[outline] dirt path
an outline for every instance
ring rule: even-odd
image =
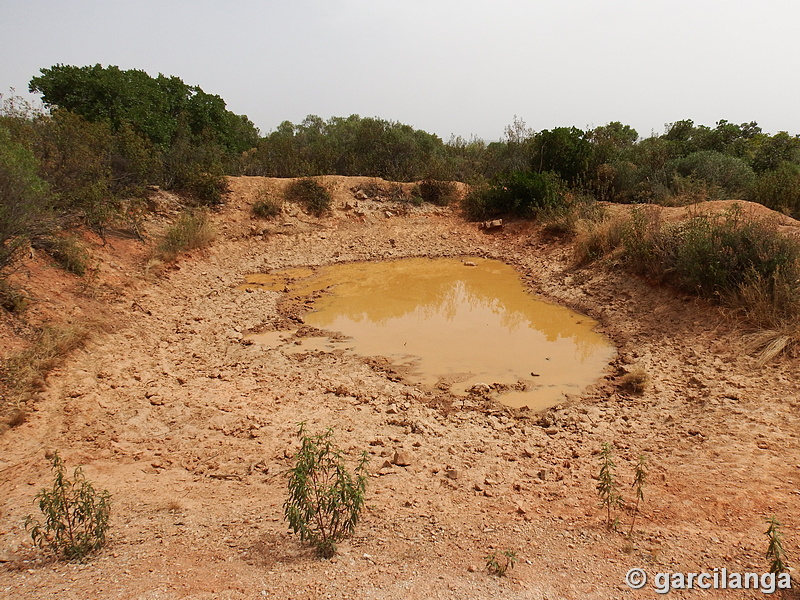
[[[317,221],[291,208],[279,223],[254,222],[247,212],[258,187],[283,183],[243,177],[232,181],[231,201],[216,218],[219,238],[210,249],[185,259],[158,281],[118,285],[111,333],[100,333],[51,377],[28,421],[0,437],[0,598],[229,599],[279,598],[438,599],[579,599],[653,598],[653,586],[632,592],[623,580],[630,567],[657,572],[766,571],[765,516],[781,519],[790,559],[800,555],[800,443],[800,385],[797,360],[784,359],[760,369],[742,351],[741,332],[715,308],[614,272],[571,269],[569,247],[543,239],[532,226],[513,226],[489,235],[447,209],[406,207],[348,196],[355,179],[331,178],[340,206],[333,217]],[[416,256],[496,257],[515,265],[531,289],[595,317],[620,350],[606,377],[582,396],[543,414],[516,414],[480,397],[458,402],[404,382],[381,362],[338,352],[289,354],[247,342],[245,334],[285,324],[280,292],[238,290],[246,274],[282,267]],[[281,512],[287,489],[283,474],[297,445],[294,433],[301,420],[313,431],[333,426],[340,446],[354,454],[366,448],[372,456],[367,508],[355,535],[331,561],[317,559],[288,532]],[[115,496],[110,545],[85,565],[48,562],[32,549],[22,524],[37,490],[50,480],[45,451],[57,449],[69,465],[83,464],[88,478]],[[651,461],[650,481],[632,539],[606,529],[595,491],[599,449],[604,442],[614,443],[622,492],[630,500],[633,466],[640,453]],[[646,369],[652,383],[642,396],[627,395],[616,383],[620,374],[636,365]],[[520,562],[502,579],[486,572],[486,554],[514,550]],[[758,598],[758,590],[694,590],[681,597]],[[409,458],[406,467],[390,464],[399,449]],[[620,512],[621,528],[627,530],[631,515]]]

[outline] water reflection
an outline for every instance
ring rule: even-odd
[[[421,384],[434,385],[446,379],[455,393],[462,392],[477,382],[511,384],[523,381],[528,390],[501,395],[499,400],[515,406],[527,405],[539,409],[559,403],[565,393],[578,393],[601,374],[614,352],[608,341],[594,330],[596,322],[567,308],[539,300],[527,293],[513,268],[499,261],[470,259],[476,266],[466,266],[462,260],[417,258],[386,262],[343,264],[323,268],[311,276],[304,272],[270,274],[275,280],[261,279],[264,284],[296,294],[326,289],[331,291],[314,302],[314,310],[305,317],[306,324],[322,329],[340,332],[352,338],[347,345],[362,355],[379,355],[414,364],[414,375]]]

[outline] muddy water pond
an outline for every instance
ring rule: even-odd
[[[446,389],[457,395],[476,389],[491,393],[503,404],[540,410],[564,401],[565,394],[578,394],[601,375],[616,351],[609,341],[595,330],[597,323],[588,317],[528,294],[516,270],[502,262],[478,258],[417,258],[383,262],[342,264],[315,269],[290,269],[247,277],[246,287],[258,286],[301,296],[324,290],[304,319],[308,326],[344,335],[300,340],[291,338],[291,332],[272,332],[252,336],[258,342],[290,351],[344,348],[365,356],[384,356],[407,371],[409,379],[424,386]]]

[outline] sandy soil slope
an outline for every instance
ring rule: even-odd
[[[0,436],[0,599],[218,599],[292,598],[425,599],[606,599],[655,597],[653,585],[632,592],[623,580],[631,567],[657,572],[766,571],[765,516],[782,520],[790,561],[800,555],[800,384],[797,359],[783,358],[760,369],[743,349],[744,326],[726,318],[718,308],[613,271],[572,268],[569,245],[544,238],[532,224],[513,224],[489,234],[462,220],[455,210],[355,199],[350,191],[367,180],[332,177],[327,182],[336,189],[337,208],[332,216],[316,220],[291,207],[277,222],[253,221],[248,210],[259,188],[279,189],[285,181],[235,177],[229,202],[215,218],[219,239],[207,250],[185,257],[160,278],[145,277],[140,242],[121,241],[107,248],[95,298],[64,295],[74,313],[96,314],[105,305],[109,324],[50,377],[26,422]],[[499,258],[515,266],[531,290],[595,317],[620,351],[603,379],[581,396],[542,414],[515,413],[477,395],[459,402],[405,382],[384,360],[334,352],[289,354],[247,342],[246,333],[276,328],[302,315],[276,292],[238,290],[246,274],[277,268],[404,257],[465,255]],[[367,508],[355,534],[332,560],[320,560],[289,534],[281,513],[299,421],[316,430],[333,426],[340,446],[354,454],[366,449],[372,456]],[[115,498],[109,546],[84,565],[43,560],[23,528],[24,516],[35,511],[33,495],[51,479],[44,452],[54,449]],[[634,461],[643,453],[651,461],[650,480],[632,538],[606,528],[595,489],[602,443],[614,443],[622,494],[630,500]],[[642,396],[630,395],[619,386],[619,376],[636,365],[646,369],[652,383]],[[503,579],[486,572],[486,554],[513,549],[520,561]],[[681,597],[758,598],[758,590],[694,590]],[[405,466],[390,464],[397,450],[406,455]],[[627,532],[630,514],[619,512],[621,528]]]

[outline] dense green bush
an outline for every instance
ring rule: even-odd
[[[774,210],[780,211],[796,218],[800,218],[800,165],[783,161],[776,169],[760,173],[751,184],[745,196],[748,200],[762,204]]]
[[[755,175],[751,167],[742,159],[711,150],[695,152],[675,161],[672,164],[677,173],[685,177],[692,177],[706,183],[712,191],[710,195],[713,198],[725,198],[742,197],[745,192],[753,183]]]
[[[543,130],[536,135],[534,141],[535,152],[530,167],[535,170],[541,172],[551,171],[570,184],[575,184],[589,180],[589,168],[592,160],[593,148],[584,131],[574,127],[559,127],[551,130]]]
[[[288,201],[296,202],[300,204],[311,214],[317,216],[321,216],[329,211],[332,202],[332,198],[330,193],[325,186],[310,178],[302,178],[291,181],[288,185],[285,191],[285,196]]]
[[[432,179],[427,179],[418,183],[417,190],[423,201],[440,206],[447,206],[456,199],[457,193],[456,185],[452,182],[446,181],[440,181]]]
[[[497,177],[491,185],[474,188],[463,201],[462,206],[468,218],[475,220],[482,220],[502,216],[511,216],[529,219],[542,210],[556,208],[564,203],[564,184],[558,176],[552,173],[515,172]]]
[[[46,106],[57,106],[79,115],[92,122],[107,123],[117,132],[126,124],[156,145],[166,148],[172,143],[182,122],[188,125],[194,142],[212,142],[224,148],[226,152],[239,153],[254,146],[257,141],[257,128],[245,117],[227,111],[225,102],[218,96],[205,93],[200,87],[187,85],[180,78],[161,75],[154,78],[140,70],[123,70],[116,66],[103,67],[99,64],[81,67],[59,64],[48,68],[40,69],[41,74],[31,79],[29,91],[40,93]]]
[[[189,195],[201,206],[215,206],[223,203],[224,196],[229,190],[227,178],[223,175],[214,173],[206,172],[195,166],[187,172],[182,175],[175,185],[175,188]]]

